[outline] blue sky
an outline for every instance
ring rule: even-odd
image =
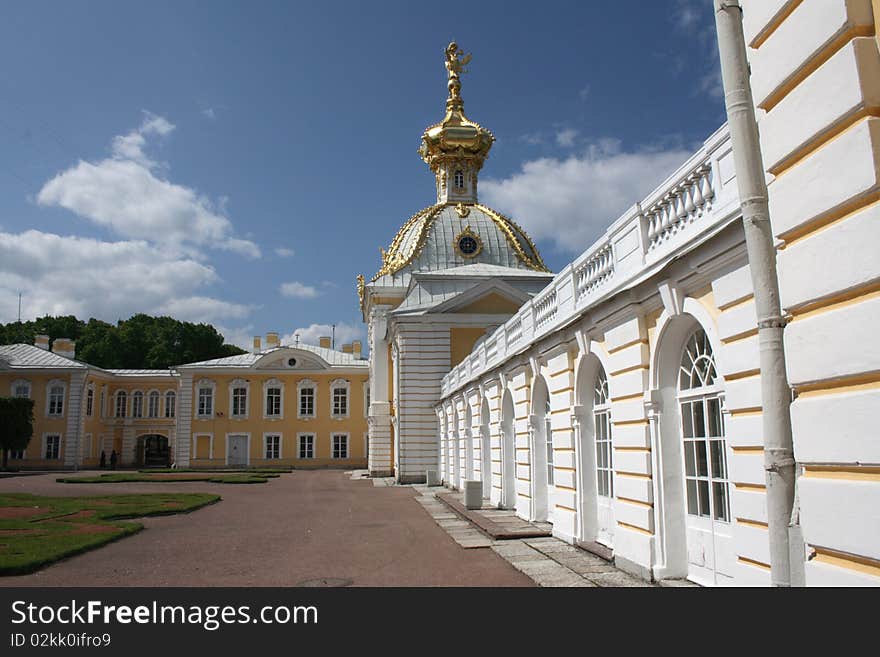
[[[724,121],[711,4],[708,0],[476,2],[455,5],[421,2],[29,2],[6,4],[0,34],[0,250],[0,322],[16,319],[19,290],[23,293],[22,317],[68,313],[114,321],[140,311],[217,324],[231,341],[247,345],[248,336],[273,330],[313,341],[335,322],[338,342],[365,336],[353,283],[358,272],[370,278],[381,264],[379,252],[412,213],[434,202],[434,179],[416,152],[423,129],[442,118],[446,93],[443,49],[453,37],[473,58],[461,89],[467,115],[493,131],[497,140],[480,176],[480,200],[512,216],[531,233],[550,268],[557,271],[590,244],[612,220],[666,176]]]

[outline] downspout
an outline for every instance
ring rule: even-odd
[[[766,489],[772,586],[791,587],[791,559],[789,543],[789,526],[794,502],[795,468],[790,414],[791,390],[787,379],[783,338],[785,320],[782,316],[776,267],[776,252],[769,214],[768,195],[750,82],[743,28],[742,11],[738,0],[714,0],[715,14],[725,99],[743,217],[743,225],[756,306],[761,379]]]

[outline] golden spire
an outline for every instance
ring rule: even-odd
[[[448,93],[445,116],[442,121],[427,128],[423,135],[419,153],[437,177],[438,203],[453,202],[474,203],[477,199],[476,187],[478,173],[495,139],[491,132],[465,116],[461,94],[461,74],[467,72],[465,68],[472,56],[463,52],[454,40],[445,49],[445,66],[448,77]]]

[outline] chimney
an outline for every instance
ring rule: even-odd
[[[342,352],[348,354],[352,354],[353,352],[353,348],[352,344],[343,344],[342,347]]]
[[[260,353],[262,349],[261,336],[253,336],[253,353],[256,354]]]
[[[362,352],[362,344],[360,340],[355,340],[352,344],[352,351],[353,355],[357,358],[361,358]]]
[[[39,334],[35,336],[35,346],[41,349],[49,351],[49,335]]]
[[[73,359],[75,355],[75,342],[67,338],[57,338],[53,341],[52,348],[52,353],[68,358]]]
[[[319,339],[319,347],[331,349],[331,336],[320,336]]]
[[[279,334],[276,332],[268,332],[266,335],[266,345],[268,349],[276,348],[280,346]]]

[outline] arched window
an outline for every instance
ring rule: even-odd
[[[126,417],[127,397],[126,391],[122,390],[117,392],[115,406],[115,417],[120,418]]]
[[[53,381],[48,385],[47,408],[47,416],[59,417],[63,415],[65,388],[64,384],[58,381]]]
[[[682,355],[679,376],[679,398],[684,446],[687,514],[726,522],[730,521],[729,483],[726,459],[726,448],[722,412],[721,389],[717,381],[717,371],[711,346],[704,329],[697,329],[686,342]]]
[[[462,170],[456,170],[454,174],[454,184],[455,188],[460,189],[464,189],[464,175]]]
[[[149,393],[148,402],[148,417],[152,418],[156,418],[159,416],[160,394],[159,392],[154,390]]]
[[[12,396],[18,398],[30,398],[31,394],[31,385],[29,381],[24,379],[20,379],[13,382],[11,388]]]
[[[331,383],[331,415],[334,417],[347,417],[349,413],[349,381],[338,379]]]
[[[94,389],[91,385],[87,390],[86,401],[86,415],[90,417],[93,415],[94,397]]]
[[[598,495],[609,498],[613,497],[613,457],[611,431],[610,408],[608,381],[604,369],[600,366],[596,378],[593,403],[593,414],[596,456],[597,486]]]
[[[241,379],[232,380],[231,387],[231,396],[230,405],[232,417],[245,418],[248,416],[248,386],[247,382]]]
[[[282,382],[274,378],[264,382],[264,417],[269,418],[283,418],[283,401],[284,387]]]
[[[132,400],[132,414],[131,414],[133,418],[143,418],[143,407],[144,395],[142,391],[137,391],[133,393]]]
[[[176,411],[176,393],[173,391],[168,391],[165,395],[165,418],[174,418]]]

